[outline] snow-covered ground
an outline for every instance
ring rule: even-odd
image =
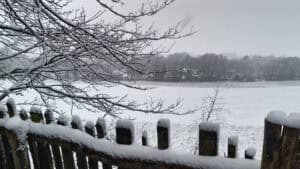
[[[292,82],[263,82],[241,83],[232,82],[222,83],[183,83],[149,82],[137,82],[144,87],[152,87],[152,90],[141,91],[120,86],[106,88],[101,91],[117,96],[128,94],[128,98],[142,102],[150,100],[163,99],[167,105],[173,103],[180,97],[183,101],[183,105],[180,110],[182,111],[202,105],[202,98],[211,94],[214,88],[218,86],[220,90],[218,104],[223,108],[213,119],[221,123],[220,138],[221,136],[219,155],[223,155],[226,153],[227,139],[230,136],[235,135],[239,136],[239,154],[242,158],[244,150],[250,147],[257,148],[258,152],[256,158],[259,159],[261,152],[263,136],[263,123],[267,113],[273,110],[280,110],[287,113],[294,112],[300,112],[300,81]],[[171,139],[172,149],[193,153],[197,142],[198,129],[196,120],[201,118],[200,114],[194,114],[182,116],[134,113],[130,112],[124,112],[121,116],[125,118],[135,119],[136,123],[136,139],[141,137],[142,130],[147,130],[150,137],[150,145],[155,146],[156,144],[155,124],[159,118],[169,118],[171,121]],[[102,115],[74,108],[73,114],[77,114],[86,120],[95,120]],[[33,100],[36,95],[33,91],[28,90],[23,96],[16,96],[16,103],[24,102],[26,100]],[[63,112],[70,113],[70,107],[57,99],[56,103],[58,108]],[[113,130],[110,137],[114,137]],[[114,126],[112,125],[108,128],[113,129]],[[140,139],[136,143],[140,143]]]

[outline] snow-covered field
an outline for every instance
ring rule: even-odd
[[[218,104],[222,107],[222,111],[218,112],[213,120],[221,123],[221,137],[219,155],[224,155],[226,151],[227,138],[232,135],[239,135],[239,154],[241,158],[245,149],[249,147],[255,147],[258,151],[256,158],[259,159],[261,153],[263,134],[263,124],[265,116],[272,110],[281,110],[288,113],[293,112],[300,112],[300,81],[292,82],[264,82],[242,83],[231,82],[223,83],[176,83],[154,82],[137,82],[144,87],[152,87],[152,90],[141,91],[120,86],[113,87],[104,89],[105,92],[116,96],[128,94],[129,98],[143,102],[149,100],[163,99],[168,104],[174,103],[180,97],[183,101],[183,106],[179,109],[182,111],[202,105],[202,98],[211,94],[214,88],[218,86],[220,90]],[[140,138],[143,130],[147,130],[150,137],[150,145],[155,146],[156,135],[155,132],[155,124],[159,118],[167,118],[171,119],[171,139],[172,149],[193,153],[197,142],[197,138],[198,130],[196,120],[201,118],[200,114],[194,114],[182,116],[168,115],[146,114],[128,112],[124,112],[121,116],[124,118],[134,119],[136,123],[136,138]],[[94,120],[102,115],[74,108],[73,113],[79,115],[86,120]],[[34,100],[35,95],[30,89],[22,96],[16,96],[16,103],[22,102],[26,100]],[[59,99],[56,103],[58,108],[63,112],[70,113],[70,106],[63,104]],[[113,130],[110,137],[114,137]],[[112,124],[109,129],[113,129]],[[140,144],[140,139],[136,141]]]

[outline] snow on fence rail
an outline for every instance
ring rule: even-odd
[[[4,169],[28,169],[32,168],[39,169],[101,169],[111,169],[113,165],[121,169],[180,169],[257,169],[261,167],[263,169],[275,169],[277,164],[284,164],[284,169],[295,169],[299,168],[298,157],[299,147],[299,132],[295,115],[288,119],[282,135],[281,130],[285,117],[280,113],[276,112],[269,115],[266,119],[265,133],[262,162],[253,160],[256,151],[250,148],[245,151],[245,159],[235,159],[238,146],[238,138],[235,136],[228,138],[228,158],[217,156],[219,137],[219,125],[208,123],[199,124],[199,156],[174,152],[169,148],[170,138],[170,121],[167,119],[158,120],[157,130],[158,138],[158,149],[151,148],[147,146],[147,133],[143,132],[142,141],[144,145],[133,145],[134,139],[134,125],[131,121],[123,120],[118,121],[116,127],[116,144],[105,139],[107,133],[104,119],[98,119],[96,123],[88,122],[83,126],[78,116],[73,116],[72,120],[67,117],[62,115],[56,121],[53,117],[53,113],[49,109],[44,113],[38,108],[32,107],[28,115],[24,109],[17,114],[14,102],[10,100],[5,107],[0,107],[0,167]],[[288,146],[287,151],[283,151],[283,146]],[[284,160],[289,161],[285,163],[276,161],[283,161]]]

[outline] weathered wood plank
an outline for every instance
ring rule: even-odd
[[[227,149],[228,147],[228,153],[227,151],[228,158],[237,158],[238,141],[238,137],[236,136],[232,136],[228,138],[228,145]]]
[[[77,163],[77,165],[78,169],[88,169],[88,165],[86,156],[81,152],[76,151]],[[72,116],[72,120],[71,124],[72,128],[78,130],[83,131],[83,129],[80,117],[78,116]]]
[[[95,125],[93,122],[89,121],[88,121],[85,126],[85,132],[92,136],[93,137],[95,137],[96,136]],[[89,169],[98,169],[98,160],[93,157],[88,157],[88,159]]]
[[[298,129],[285,126],[284,127],[283,132],[282,143],[282,147],[280,155],[280,163],[281,169],[299,169],[300,167],[298,162],[297,164],[297,156],[299,149],[299,142],[300,130]]]
[[[64,169],[75,169],[75,163],[73,155],[72,149],[69,148],[69,146],[62,146],[61,149],[63,159]],[[58,119],[57,124],[59,125],[66,126],[67,128],[68,124],[67,117],[64,117],[64,115],[60,115],[62,116]]]
[[[219,129],[219,125],[210,123],[201,123],[199,126],[199,155],[210,156],[217,156],[218,154],[219,135],[218,131]]]
[[[282,125],[273,123],[268,121],[269,120],[265,120],[264,134],[263,149],[262,154],[261,169],[280,169],[280,159],[281,141]]]
[[[31,168],[29,159],[28,150],[26,144],[26,140],[19,140],[18,136],[12,132],[6,132],[6,135],[8,139],[10,147],[11,147],[11,151],[13,158],[14,165],[14,169],[29,169]],[[7,168],[10,169],[12,168]]]
[[[106,126],[106,122],[104,118],[98,118],[97,123],[96,121],[96,125],[97,137],[100,139],[105,139],[106,135],[107,135]],[[102,168],[105,169],[112,169],[112,164],[108,164],[104,162],[100,162],[102,163]]]
[[[160,119],[157,124],[157,143],[158,149],[168,149],[170,145],[170,123],[169,119]]]
[[[54,167],[54,166],[51,153],[50,145],[46,142],[35,142],[36,150],[34,150],[37,154],[38,164],[40,169],[53,169]],[[34,123],[43,123],[44,121],[43,113],[42,113],[41,109],[40,109],[36,107],[32,107],[30,111],[31,121]],[[35,149],[34,147],[33,149]]]

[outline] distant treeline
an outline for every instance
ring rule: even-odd
[[[249,81],[270,80],[268,81],[277,80],[300,80],[300,58],[296,57],[276,57],[270,56],[266,57],[258,56],[245,56],[241,58],[229,58],[223,55],[215,54],[206,54],[193,57],[187,53],[176,53],[165,57],[161,56],[153,57],[146,65],[146,69],[147,75],[141,75],[133,73],[130,74],[129,78],[139,80],[166,81]]]

